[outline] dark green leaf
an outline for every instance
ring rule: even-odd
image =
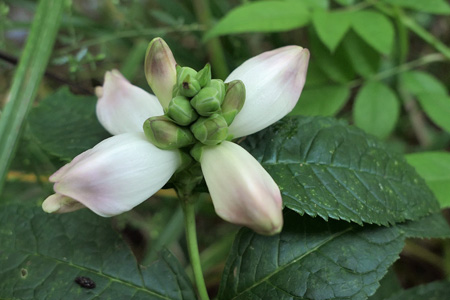
[[[436,14],[443,14],[447,15],[450,14],[450,6],[448,2],[444,0],[384,0],[384,2],[394,5],[396,5],[416,10],[420,12],[424,12]]]
[[[444,84],[440,81],[430,74],[422,71],[410,71],[400,74],[400,81],[403,87],[411,93],[411,94],[416,95],[423,93],[434,93],[438,94],[447,95],[447,90]]]
[[[86,210],[64,215],[49,215],[43,212],[40,207],[28,207],[17,205],[11,205],[0,208],[0,222],[2,226],[0,232],[0,298],[11,298],[24,300],[31,299],[91,299],[101,296],[101,299],[196,299],[195,294],[183,269],[170,253],[164,252],[160,260],[146,268],[139,267],[129,248],[111,228],[110,221],[97,216]],[[84,289],[73,281],[80,276],[88,277],[96,283],[95,289]]]
[[[391,52],[394,39],[394,28],[391,22],[387,17],[382,14],[377,12],[364,10],[360,10],[352,14],[352,26],[356,33],[370,45],[375,49],[380,52],[384,54],[388,54]]]
[[[389,136],[393,130],[398,120],[400,109],[400,104],[395,93],[386,85],[380,82],[371,81],[365,84],[359,91],[354,104],[353,111],[354,124],[363,129],[368,133],[372,134],[380,138],[385,138]]]
[[[397,226],[400,230],[406,237],[413,238],[450,238],[450,229],[449,225],[446,220],[442,215],[441,212],[438,212],[427,216],[415,221],[408,221],[404,223],[397,224]]]
[[[441,300],[448,299],[450,292],[450,281],[441,281],[435,282],[429,284],[423,285],[406,290],[400,292],[395,294],[388,298],[383,299],[386,300]]]
[[[353,67],[358,74],[366,78],[370,77],[379,71],[380,57],[379,53],[358,36],[351,30],[345,37],[342,43],[342,47],[344,48]]]
[[[446,152],[424,152],[405,155],[408,163],[415,167],[416,171],[423,177],[430,188],[434,193],[440,203],[441,207],[450,207],[450,153]]]
[[[97,120],[95,112],[96,98],[87,96],[76,96],[70,93],[67,87],[59,90],[45,99],[36,107],[30,113],[29,120],[30,130],[42,148],[50,153],[63,159],[69,160],[84,151],[94,146],[109,135]]]
[[[446,131],[450,133],[450,96],[437,93],[420,93],[417,98],[429,118],[437,125]]]
[[[387,271],[388,267],[396,260],[403,246],[403,238],[396,227],[360,226],[343,222],[332,221],[326,222],[318,218],[302,217],[289,212],[285,217],[285,225],[281,234],[272,237],[261,236],[247,229],[242,229],[237,236],[224,271],[219,293],[219,300],[236,299],[365,299],[374,293],[378,286],[378,282]]]
[[[350,89],[344,85],[329,85],[316,87],[303,90],[302,94],[296,106],[290,114],[291,115],[310,115],[312,116],[317,115],[328,116],[335,115],[344,106],[348,99],[350,94]]]
[[[318,215],[326,219],[330,218],[352,221],[359,223],[366,222],[386,225],[405,220],[414,220],[439,210],[439,205],[424,181],[406,162],[402,156],[390,152],[380,141],[357,128],[331,118],[317,117],[288,117],[263,131],[248,137],[243,144],[263,165],[280,187],[285,205],[301,214]]]
[[[380,286],[377,290],[375,294],[373,296],[369,297],[369,300],[383,300],[394,293],[402,290],[402,288],[398,279],[392,267],[391,267],[386,275],[380,282]]]
[[[312,20],[315,27],[317,33],[322,42],[328,47],[330,51],[334,51],[339,43],[342,39],[350,27],[351,21],[351,13],[347,12],[330,12],[322,10],[315,10],[313,14]]]
[[[310,19],[310,14],[306,5],[299,1],[262,1],[260,2],[252,2],[239,6],[232,10],[223,18],[209,31],[205,35],[205,39],[221,35],[248,32],[269,32],[286,31],[306,25]]]

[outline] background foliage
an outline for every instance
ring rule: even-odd
[[[21,134],[10,126],[2,127],[9,140],[17,140],[16,154],[4,170],[7,181],[0,198],[0,297],[16,299],[50,298],[57,299],[64,295],[79,299],[123,296],[135,299],[195,299],[184,241],[182,216],[173,192],[165,190],[129,213],[111,219],[102,219],[86,211],[60,216],[49,216],[40,211],[39,204],[52,190],[47,177],[66,162],[108,136],[95,118],[93,88],[102,84],[104,72],[116,67],[134,84],[148,90],[142,67],[147,44],[153,37],[162,36],[170,46],[178,63],[199,69],[208,61],[212,62],[214,76],[224,79],[228,73],[248,58],[264,51],[290,44],[298,44],[311,50],[311,59],[306,84],[299,102],[288,118],[242,142],[273,176],[281,188],[285,205],[286,228],[276,237],[262,237],[246,229],[240,230],[232,244],[238,228],[217,219],[206,194],[199,204],[198,223],[202,263],[210,295],[223,299],[248,299],[256,296],[277,299],[376,299],[427,299],[448,294],[448,282],[442,281],[450,277],[450,242],[440,239],[450,236],[448,225],[450,198],[450,64],[450,6],[446,0],[336,0],[232,1],[130,0],[64,1],[60,8],[53,7],[50,0],[40,1],[62,22],[52,47],[51,35],[42,48],[23,49],[37,8],[36,0],[0,1],[0,98],[3,107],[7,100],[18,101],[17,110],[0,116],[7,125],[20,114],[27,116],[26,100],[33,107],[24,122],[20,121]],[[31,86],[24,80],[26,71],[17,69],[19,57],[23,62],[27,52],[31,63],[28,68],[45,71],[41,85]],[[78,276],[89,276],[98,286],[91,290],[81,288],[72,281]],[[11,151],[11,146],[1,143],[0,152]],[[15,83],[19,92],[16,97],[9,89]],[[436,282],[404,291],[403,289],[432,281]],[[50,56],[48,67],[40,59],[46,55]],[[33,78],[39,82],[42,75],[37,71]],[[291,277],[302,284],[290,284]]]

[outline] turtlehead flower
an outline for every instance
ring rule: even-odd
[[[309,50],[296,46],[289,46],[263,53],[245,62],[230,74],[224,83],[220,80],[210,79],[210,65],[198,72],[190,68],[177,66],[169,47],[162,39],[156,38],[149,45],[145,63],[146,77],[156,97],[131,84],[117,71],[106,72],[104,86],[96,89],[98,100],[96,113],[101,124],[114,136],[103,141],[91,149],[79,155],[51,176],[55,193],[44,200],[43,209],[48,212],[70,212],[85,206],[101,216],[113,216],[129,210],[147,199],[166,184],[183,163],[181,157],[186,155],[186,149],[191,149],[191,155],[199,162],[217,214],[226,221],[250,227],[258,233],[271,235],[280,232],[283,223],[281,194],[277,185],[270,176],[248,152],[238,145],[225,140],[252,134],[274,123],[291,111],[297,102],[304,84],[309,57]],[[170,132],[165,132],[165,128],[171,128]]]

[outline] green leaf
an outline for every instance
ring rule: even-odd
[[[336,114],[345,104],[349,98],[350,90],[347,86],[343,85],[329,85],[310,88],[303,90],[302,94],[297,104],[289,115],[308,115],[315,116],[313,115],[331,116]]]
[[[161,259],[148,267],[139,267],[131,251],[121,238],[111,228],[110,220],[96,216],[88,210],[62,215],[50,215],[43,212],[40,207],[27,207],[20,205],[7,205],[0,210],[0,244],[2,248],[0,254],[0,298],[28,299],[92,299],[98,297],[104,299],[196,299],[193,289],[182,268],[174,257],[168,252],[163,253]],[[73,281],[80,276],[88,277],[96,283],[96,289],[83,289]]]
[[[416,171],[424,178],[427,184],[433,192],[443,208],[450,207],[450,153],[446,152],[423,152],[421,153],[407,154],[406,157],[408,163],[415,167]]]
[[[378,72],[380,63],[380,57],[379,53],[358,36],[351,29],[347,34],[342,42],[342,47],[344,48],[353,67],[358,74],[366,78],[370,78],[371,77]]]
[[[70,93],[67,87],[59,90],[45,99],[36,107],[30,112],[29,119],[30,130],[42,148],[50,153],[63,159],[69,160],[84,151],[91,148],[101,141],[109,136],[105,129],[101,126],[96,117],[95,110],[96,98],[89,96],[76,96]]]
[[[377,290],[375,294],[373,296],[369,297],[369,300],[383,300],[394,293],[402,290],[402,288],[396,275],[392,267],[391,267],[386,275],[380,282],[380,286]]]
[[[334,53],[331,53],[326,47],[320,40],[317,35],[313,30],[310,30],[310,35],[309,33],[310,41],[311,52],[316,57],[321,58],[316,60],[317,64],[324,73],[332,80],[336,82],[345,84],[350,81],[355,77],[355,73],[353,69],[350,65],[350,60],[349,62],[348,56],[343,47],[338,47]]]
[[[247,229],[243,229],[238,233],[225,267],[219,292],[219,300],[236,299],[275,299],[279,300],[290,299],[365,299],[374,293],[378,286],[378,282],[387,271],[388,267],[396,260],[404,244],[402,236],[395,227],[366,226],[362,227],[352,224],[334,221],[326,222],[322,220],[286,213],[284,230],[279,235],[268,237],[259,235]]]
[[[395,127],[399,116],[400,103],[395,94],[388,86],[380,82],[371,81],[365,84],[359,91],[354,104],[353,111],[353,116],[355,124],[369,133],[381,138],[385,138],[389,136]]]
[[[420,93],[417,98],[428,117],[437,125],[446,131],[450,133],[450,97],[439,93]]]
[[[247,138],[243,144],[261,163],[280,187],[284,203],[287,207],[301,214],[318,215],[325,219],[332,218],[362,223],[391,224],[405,220],[415,220],[439,210],[439,205],[424,181],[406,162],[402,156],[390,152],[380,141],[357,128],[331,118],[317,117],[288,117],[268,128]]]
[[[448,295],[450,295],[450,281],[444,280],[446,281],[433,282],[429,284],[419,286],[406,290],[396,293],[390,297],[383,300],[441,300],[448,299]]]
[[[444,0],[384,0],[384,2],[394,5],[402,6],[403,7],[408,8],[422,12],[430,13],[435,14],[443,14],[447,15],[450,14],[450,7],[449,3]]]
[[[447,90],[444,84],[440,81],[430,74],[422,71],[410,71],[400,74],[400,82],[404,88],[412,94],[417,96],[418,94],[425,93],[434,93],[438,94],[447,95]]]
[[[409,221],[402,223],[396,225],[399,229],[406,237],[411,238],[450,238],[450,229],[449,225],[446,220],[443,216],[441,212],[438,212],[427,216],[415,221]]]
[[[352,4],[356,1],[354,0],[336,0],[334,1],[344,6],[347,6]]]
[[[363,10],[357,11],[352,14],[352,27],[359,36],[375,49],[381,53],[385,54],[389,54],[392,49],[394,38],[394,28],[391,22],[387,17],[380,13],[372,11]]]
[[[303,2],[311,8],[316,8],[323,9],[325,10],[329,8],[329,0],[291,0],[289,1],[294,1]]]
[[[317,33],[322,42],[328,47],[330,51],[334,51],[339,43],[342,39],[350,27],[351,21],[351,13],[347,12],[330,12],[322,10],[315,10],[312,17],[312,21],[315,27]]]
[[[258,2],[251,2],[237,7],[232,10],[223,18],[210,30],[205,34],[204,39],[208,39],[217,36],[229,34],[233,34],[247,32],[274,32],[291,30],[308,24],[310,20],[310,14],[306,5],[299,1],[262,1]]]

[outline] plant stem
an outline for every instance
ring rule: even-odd
[[[226,62],[224,52],[220,41],[218,37],[209,39],[206,43],[207,50],[209,58],[212,64],[215,77],[222,79],[225,79],[229,72]],[[212,16],[209,3],[209,0],[193,0],[194,8],[195,12],[200,23],[205,26],[207,30],[211,28],[212,24]]]
[[[201,300],[209,300],[209,298],[206,287],[201,266],[198,246],[197,239],[195,217],[195,208],[194,204],[189,197],[185,196],[181,198],[184,214],[186,235],[188,250],[191,264],[197,289],[199,295]]]
[[[26,44],[13,79],[8,101],[1,115],[0,122],[0,194],[11,162],[13,157],[24,126],[25,119],[36,95],[39,85],[48,63],[56,37],[65,1],[57,0],[40,0],[36,12]]]

